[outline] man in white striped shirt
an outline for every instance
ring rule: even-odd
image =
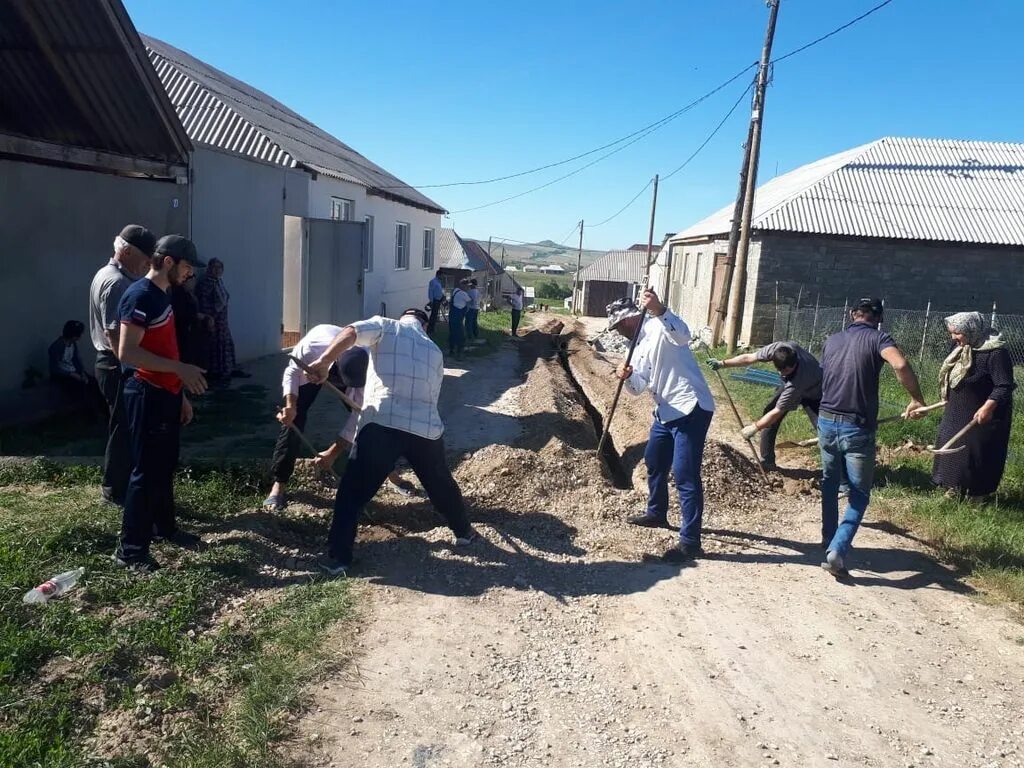
[[[446,462],[443,438],[444,428],[437,407],[443,376],[443,354],[425,332],[429,317],[420,309],[408,309],[399,320],[377,316],[344,327],[311,368],[309,378],[314,384],[325,380],[332,364],[352,345],[367,347],[371,353],[362,413],[359,420],[355,453],[348,463],[337,494],[328,541],[328,555],[320,567],[332,576],[343,575],[351,564],[359,513],[381,486],[400,458],[406,458],[432,503],[454,532],[456,546],[468,545],[475,536],[466,514],[463,498]]]

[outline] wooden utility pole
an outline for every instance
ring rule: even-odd
[[[746,173],[745,188],[739,236],[729,294],[729,312],[726,322],[725,339],[729,353],[735,352],[741,323],[741,316],[746,285],[746,267],[749,245],[751,220],[756,187],[763,115],[773,41],[778,13],[781,0],[767,0],[770,12],[757,79],[751,115],[748,146],[745,151],[749,156]]]
[[[577,297],[577,291],[580,285],[579,275],[580,276],[584,226],[584,220],[579,221],[579,244],[576,270],[573,283],[572,304],[572,311],[574,315],[579,315],[579,311]]]

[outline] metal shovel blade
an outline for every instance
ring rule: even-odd
[[[936,455],[947,455],[957,453],[965,449],[964,445],[953,448],[952,446],[966,435],[978,423],[972,420],[952,437],[948,442],[939,449],[932,445],[927,446],[927,450]]]

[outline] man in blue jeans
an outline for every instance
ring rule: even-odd
[[[878,329],[883,317],[883,305],[880,299],[862,298],[851,310],[851,322],[846,329],[829,337],[826,341],[822,356],[823,379],[818,428],[823,469],[822,492],[822,545],[826,552],[826,560],[821,566],[836,577],[847,575],[846,562],[853,540],[865,513],[870,497],[875,465],[875,437],[879,399],[879,378],[884,362],[889,364],[912,399],[904,413],[904,418],[921,418],[917,410],[925,406],[916,374],[890,335]],[[838,518],[838,492],[844,469],[850,486],[847,508],[841,523]]]
[[[646,513],[628,519],[629,524],[651,527],[667,527],[668,477],[671,469],[682,512],[678,545],[667,550],[662,557],[667,563],[682,564],[702,555],[701,532],[704,498],[700,469],[706,437],[714,411],[714,399],[688,344],[692,339],[688,325],[663,305],[653,290],[645,289],[639,303],[650,314],[640,327],[642,312],[631,299],[620,299],[607,306],[610,327],[630,339],[640,331],[631,365],[620,364],[616,373],[633,396],[650,389],[656,405],[645,458],[648,474],[649,496]]]

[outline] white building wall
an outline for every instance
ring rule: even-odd
[[[363,186],[323,176],[310,181],[309,216],[313,218],[330,218],[332,196],[354,200],[353,220],[362,222],[367,214],[374,217],[373,232],[372,269],[364,273],[363,298],[363,315],[368,316],[380,313],[383,307],[388,315],[396,316],[409,307],[421,307],[427,303],[427,285],[438,267],[437,245],[442,224],[442,215],[367,194]],[[399,221],[410,225],[410,249],[408,269],[395,269],[395,253],[396,225]],[[433,228],[435,243],[434,263],[432,267],[423,268],[423,240],[425,228]]]
[[[220,258],[225,264],[224,282],[230,294],[229,320],[239,362],[280,351],[283,314],[283,289],[285,190],[299,184],[305,174],[207,147],[197,147],[193,156],[193,201],[192,238],[202,259]]]

